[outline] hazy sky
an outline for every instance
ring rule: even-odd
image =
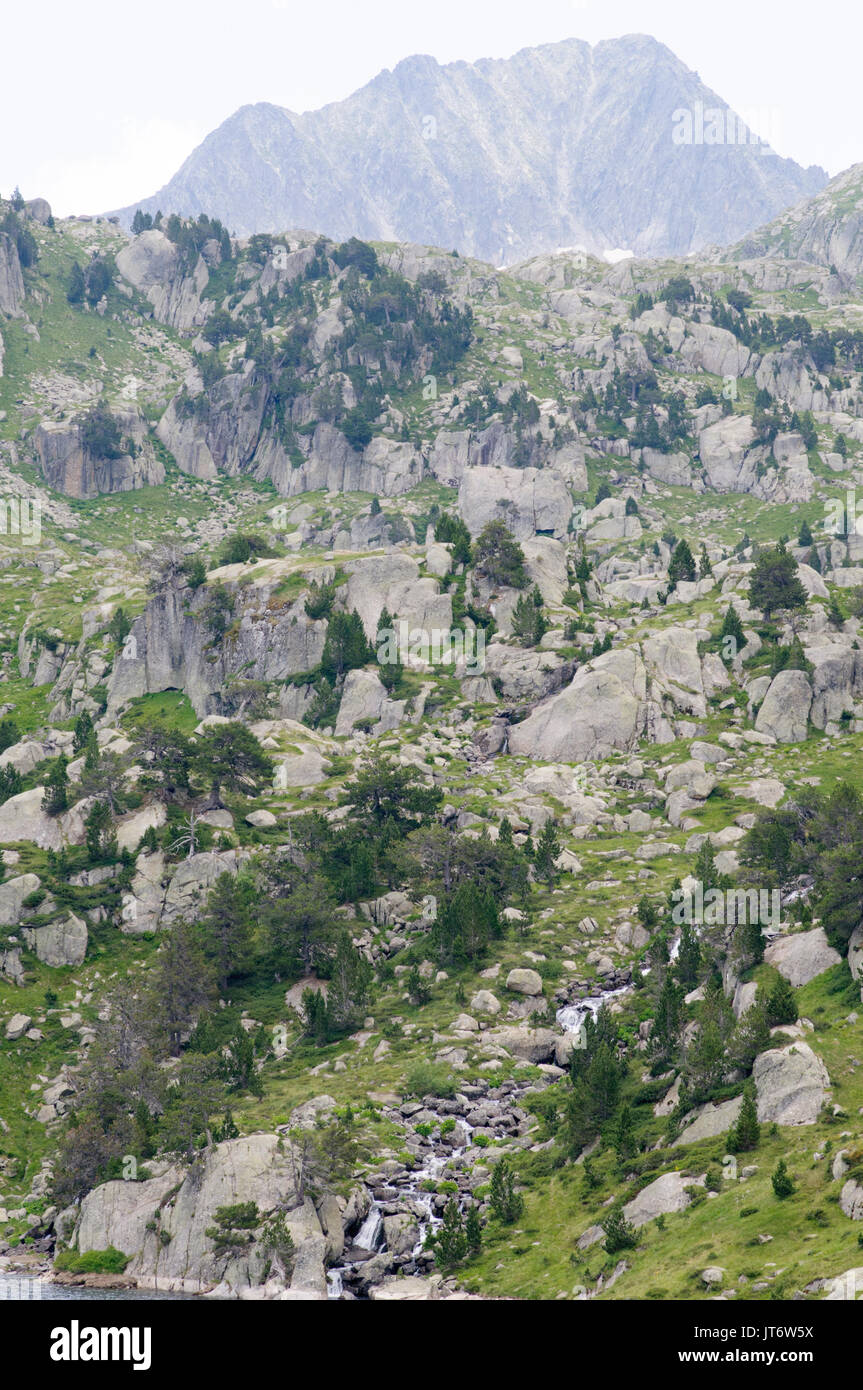
[[[7,196],[17,182],[26,197],[45,195],[59,213],[106,211],[157,191],[201,139],[242,104],[263,100],[301,111],[343,98],[381,70],[418,51],[444,61],[508,56],[520,48],[577,36],[591,42],[634,32],[649,33],[665,43],[735,110],[769,112],[766,136],[778,153],[824,166],[831,175],[863,158],[863,123],[858,112],[863,21],[860,0],[721,0],[468,0],[301,0],[151,0],[137,6],[107,0],[33,0],[27,5],[4,5],[0,77],[0,192]]]

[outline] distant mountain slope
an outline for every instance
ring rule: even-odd
[[[710,244],[727,244],[823,186],[828,176],[815,166],[806,170],[754,143],[674,143],[675,112],[728,108],[669,49],[647,36],[635,35],[591,45],[575,39],[522,51],[509,59],[439,65],[431,56],[411,56],[346,99],[303,115],[265,103],[242,107],[205,139],[163,189],[120,213],[127,224],[137,205],[145,210],[219,216],[238,236],[290,227],[315,227],[332,236],[403,240],[440,245],[501,264],[580,242],[595,253],[620,246],[640,255],[683,254]]]
[[[863,163],[858,163],[834,178],[817,194],[785,212],[768,224],[746,237],[734,251],[735,257],[779,255],[833,267],[841,273],[857,276],[863,273]]]

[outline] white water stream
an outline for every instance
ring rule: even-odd
[[[588,997],[563,1007],[556,1012],[556,1019],[565,1032],[576,1035],[577,1039],[576,1046],[584,1046],[583,1030],[586,1019],[591,1016],[595,1019],[602,1005],[607,1002],[630,992],[634,986],[630,984],[606,992],[601,995]]]

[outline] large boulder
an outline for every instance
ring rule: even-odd
[[[4,233],[0,233],[0,312],[14,317],[20,314],[25,295],[24,281],[16,245],[12,238]]]
[[[852,976],[855,980],[859,980],[863,974],[863,924],[859,924],[854,930],[849,940],[848,951],[848,961]]]
[[[843,713],[851,709],[863,694],[863,652],[835,642],[825,643],[823,637],[819,636],[816,645],[806,645],[806,658],[813,665],[812,684],[813,696],[809,719],[816,728],[824,729],[827,723],[839,720]],[[835,574],[837,578],[852,571],[837,570]]]
[[[27,944],[35,953],[38,959],[50,967],[78,966],[84,962],[88,941],[88,932],[85,922],[70,912],[66,920],[35,928],[24,928],[22,934]]]
[[[166,811],[163,803],[154,803],[144,807],[121,820],[117,827],[117,842],[120,849],[135,850],[148,829],[161,829],[166,821]]]
[[[686,338],[678,351],[687,371],[699,371],[721,377],[738,377],[744,374],[750,359],[750,349],[741,343],[729,330],[707,324],[689,322],[686,326]]]
[[[346,676],[334,732],[339,736],[348,735],[357,724],[373,720],[375,733],[382,733],[397,727],[404,713],[404,701],[393,701],[389,699],[386,689],[375,672],[363,669],[353,669]]]
[[[532,1029],[526,1027],[507,1026],[490,1030],[483,1035],[484,1040],[504,1050],[520,1060],[532,1063],[550,1062],[554,1057],[558,1036],[551,1029],[543,1028]]]
[[[823,928],[818,927],[811,930],[781,937],[773,941],[765,952],[765,961],[776,968],[795,988],[805,985],[841,960],[840,954],[830,946]]]
[[[752,490],[757,478],[757,459],[753,456],[754,430],[750,415],[740,414],[727,416],[703,429],[699,436],[699,452],[707,483],[718,492],[744,492]]]
[[[512,727],[509,739],[510,752],[538,760],[575,762],[605,757],[615,750],[628,749],[636,740],[639,724],[639,707],[646,694],[645,668],[635,652],[623,649],[606,653],[578,670],[567,688],[543,702],[522,722]]]
[[[24,909],[24,899],[40,888],[40,879],[36,874],[28,873],[11,879],[0,885],[0,929],[17,925]]]
[[[525,540],[541,532],[561,540],[566,537],[573,508],[572,498],[568,487],[561,477],[548,469],[500,467],[467,467],[461,480],[458,496],[458,511],[473,536],[477,535],[489,521],[504,520],[517,539]]]
[[[137,856],[134,876],[128,892],[123,897],[120,928],[124,935],[142,935],[154,932],[158,929],[161,920],[165,895],[163,881],[165,873],[165,859],[161,850],[150,854],[141,853]]]
[[[807,737],[808,719],[813,697],[812,688],[805,672],[797,670],[783,670],[775,677],[769,687],[759,710],[755,723],[756,730],[771,736],[781,743],[801,742]]]
[[[527,968],[517,968],[510,971],[506,979],[506,987],[510,990],[528,996],[542,996],[543,988],[542,979],[537,971]]]
[[[49,816],[42,808],[42,801],[45,790],[44,786],[37,786],[10,798],[0,806],[0,844],[14,844],[18,842],[32,841],[38,848],[59,850],[66,844],[78,844],[83,842],[85,835],[83,820],[89,808],[89,802],[79,803],[68,811],[58,816]]]
[[[703,1185],[703,1178],[697,1179],[675,1171],[661,1175],[641,1191],[628,1203],[623,1206],[624,1218],[635,1227],[639,1227],[661,1215],[685,1210],[691,1204],[691,1197],[685,1188],[695,1185]]]
[[[317,425],[312,435],[308,457],[298,468],[294,466],[281,447],[271,436],[265,436],[256,452],[256,477],[270,477],[281,495],[294,496],[310,491],[322,490],[344,492],[361,491],[382,496],[397,496],[409,491],[421,481],[423,469],[422,458],[412,444],[379,436],[371,440],[362,453],[354,450],[345,436],[332,424],[322,422]]]
[[[485,675],[500,691],[501,697],[506,700],[535,702],[559,691],[571,680],[574,670],[574,662],[563,659],[550,651],[521,649],[493,641],[484,650]]]
[[[28,1015],[19,1013],[14,1015],[6,1022],[5,1034],[7,1041],[16,1041],[24,1035],[32,1025],[32,1018]]]
[[[229,850],[218,853],[210,851],[196,854],[180,862],[173,873],[165,894],[163,909],[163,921],[167,923],[177,916],[194,916],[207,893],[221,874],[226,873],[236,875],[239,865],[238,851]]]
[[[74,1242],[81,1252],[115,1247],[132,1257],[125,1273],[135,1276],[140,1286],[187,1292],[205,1292],[216,1287],[227,1296],[237,1296],[261,1283],[268,1256],[258,1239],[218,1255],[207,1229],[214,1226],[216,1208],[255,1201],[262,1216],[276,1209],[284,1211],[297,1251],[293,1276],[311,1297],[325,1297],[324,1259],[326,1242],[314,1205],[308,1197],[301,1201],[296,1190],[296,1156],[288,1139],[275,1134],[257,1133],[221,1143],[199,1156],[191,1169],[169,1169],[160,1177],[142,1183],[108,1182],[92,1190],[83,1200]],[[161,1232],[171,1235],[165,1244]],[[159,1217],[153,1230],[155,1211]]]
[[[564,594],[570,587],[565,546],[550,536],[539,535],[525,540],[522,545],[529,582],[538,587],[545,603],[554,606],[562,604]]]
[[[690,1121],[677,1137],[676,1142],[682,1144],[696,1142],[700,1140],[715,1137],[730,1130],[736,1122],[742,1103],[742,1097],[736,1097],[730,1100],[713,1105],[707,1104],[696,1111]]]
[[[762,1122],[789,1125],[815,1124],[819,1118],[830,1082],[829,1076],[823,1062],[806,1043],[796,1042],[784,1048],[767,1050],[756,1058],[753,1072],[756,1088],[758,1119]]]
[[[849,1179],[843,1186],[840,1196],[840,1207],[844,1214],[851,1219],[857,1221],[863,1219],[863,1186],[853,1179]]]
[[[452,600],[448,594],[441,594],[438,581],[431,578],[420,578],[418,560],[401,553],[394,552],[379,556],[365,557],[352,562],[347,566],[349,575],[344,601],[346,609],[353,609],[360,615],[367,638],[377,646],[378,623],[384,608],[397,620],[407,624],[407,640],[409,644],[411,630],[420,629],[430,633],[435,629],[449,631],[452,625]]]

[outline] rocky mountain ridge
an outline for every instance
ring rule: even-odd
[[[336,239],[349,237],[437,244],[500,265],[577,243],[596,254],[621,247],[638,255],[681,255],[709,244],[725,244],[821,186],[827,177],[817,168],[803,169],[752,139],[749,127],[731,113],[732,133],[728,136],[727,106],[664,46],[642,34],[589,45],[577,39],[521,51],[509,59],[440,65],[427,55],[407,58],[341,102],[302,115],[265,103],[243,107],[203,141],[164,188],[119,215],[128,226],[137,207],[148,213],[215,214],[237,235],[277,231],[292,226],[317,228]],[[709,129],[687,143],[673,136],[684,112],[693,120],[699,112]],[[755,138],[769,141],[769,131],[755,130]]]

